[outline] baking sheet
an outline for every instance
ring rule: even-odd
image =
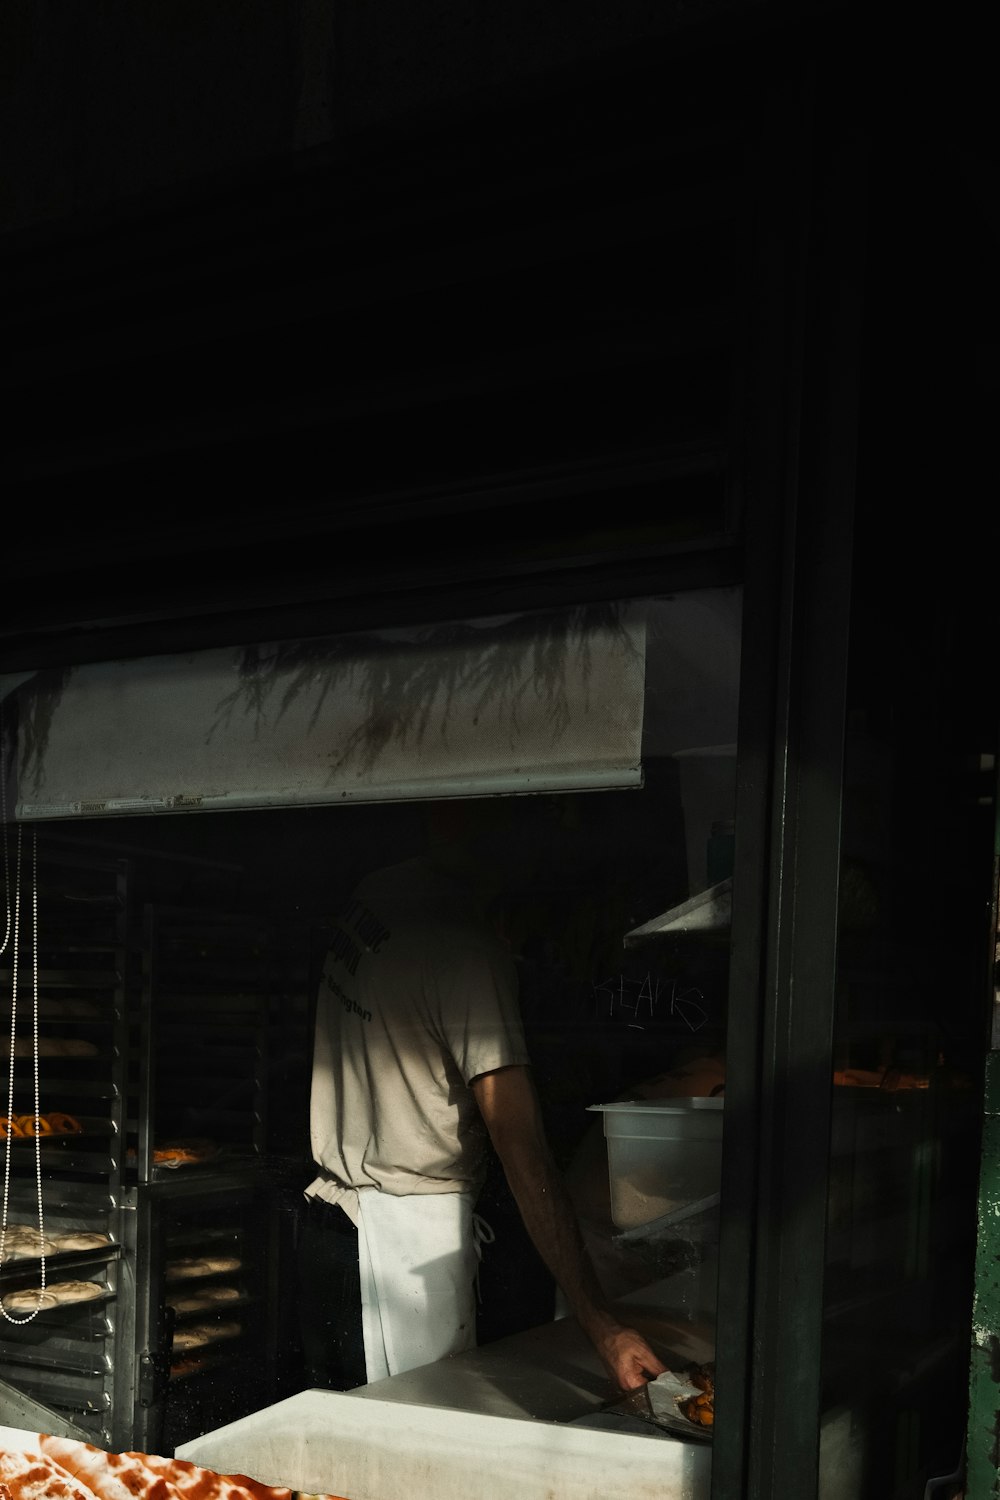
[[[609,1404],[598,1414],[589,1418],[580,1419],[581,1423],[607,1417],[632,1427],[637,1421],[646,1423],[671,1436],[703,1442],[711,1442],[713,1431],[689,1420],[679,1409],[679,1403],[703,1392],[690,1381],[685,1371],[668,1371],[645,1386]]]

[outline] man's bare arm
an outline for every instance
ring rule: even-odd
[[[623,1390],[635,1389],[666,1369],[638,1331],[624,1326],[611,1310],[591,1265],[571,1202],[546,1138],[537,1092],[527,1066],[512,1066],[479,1076],[471,1086],[530,1237],[566,1297],[570,1307],[615,1382]]]

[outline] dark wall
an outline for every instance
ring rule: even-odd
[[[0,233],[93,213],[148,193],[217,180],[297,152],[313,150],[404,117],[427,117],[457,101],[508,89],[535,93],[550,72],[565,72],[634,45],[670,36],[694,23],[770,8],[749,0],[703,0],[695,7],[678,0],[641,0],[624,8],[588,4],[564,7],[521,2],[493,7],[470,0],[438,0],[418,6],[345,0],[180,0],[149,8],[118,0],[80,7],[57,0],[13,0],[0,11],[0,154],[4,162]]]
[[[287,635],[320,630],[331,598],[354,623],[395,591],[416,614],[438,587],[466,581],[470,612],[528,573],[553,601],[626,558],[664,586],[739,577],[741,405],[751,256],[761,210],[755,189],[770,143],[800,126],[787,101],[808,98],[817,68],[828,75],[821,103],[831,133],[859,125],[879,139],[871,197],[883,266],[865,312],[882,348],[875,408],[924,367],[932,391],[942,368],[927,357],[926,327],[952,321],[958,282],[965,300],[953,346],[971,349],[988,379],[997,337],[984,255],[973,264],[953,234],[955,183],[988,214],[991,148],[976,36],[895,29],[847,6],[649,5],[574,8],[572,29],[549,7],[381,7],[264,1],[143,11],[110,2],[97,7],[5,6],[7,228],[0,255],[8,296],[3,316],[5,610],[0,626],[0,665],[16,668],[146,648],[162,621],[200,643],[246,639],[241,611],[271,612]],[[921,256],[888,333],[878,312],[932,225],[945,257]],[[951,514],[918,462],[906,506]],[[948,379],[943,448],[975,417]],[[902,407],[884,442],[905,444],[923,429]]]
[[[456,576],[474,580],[605,563],[642,549],[654,571],[665,552],[684,557],[687,581],[700,581],[692,543],[730,546],[736,527],[728,451],[733,424],[759,86],[777,68],[769,36],[694,38],[661,53],[616,53],[616,63],[549,74],[534,90],[494,91],[459,108],[359,134],[337,154],[186,196],[154,194],[128,214],[100,214],[44,238],[9,240],[4,264],[19,293],[6,318],[8,592],[3,630],[13,663],[39,664],[50,640],[72,629],[74,654],[137,649],[129,633],[165,617],[187,619],[203,643],[207,624],[244,605],[300,609],[287,634],[321,629],[312,604],[347,597],[355,619],[376,591],[429,589]]]

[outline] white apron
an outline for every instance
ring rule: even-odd
[[[473,1213],[474,1195],[467,1192],[395,1196],[376,1190],[362,1190],[357,1194],[359,1259],[364,1343],[368,1382],[382,1379],[476,1346],[476,1281],[481,1241],[493,1239],[491,1230]]]

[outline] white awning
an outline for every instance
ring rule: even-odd
[[[599,606],[352,636],[301,640],[96,663],[0,680],[5,738],[17,765],[7,802],[20,820],[33,820],[620,787],[640,784],[645,676],[645,626],[642,606]]]

